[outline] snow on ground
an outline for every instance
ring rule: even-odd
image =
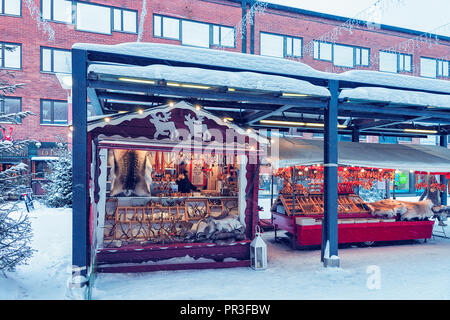
[[[98,274],[94,285],[92,299],[210,299],[240,300],[247,299],[278,300],[303,299],[450,299],[450,276],[448,267],[450,263],[450,239],[435,237],[427,242],[416,241],[393,245],[378,245],[371,247],[349,247],[340,249],[341,269],[325,269],[320,262],[320,250],[292,250],[286,240],[275,242],[273,231],[264,232],[263,236],[268,246],[268,269],[264,271],[255,271],[249,268],[239,268],[204,270],[166,271],[131,274]],[[70,209],[50,209],[39,204],[36,211],[31,213],[34,235],[33,246],[37,251],[27,266],[20,266],[15,273],[8,273],[8,278],[0,277],[0,299],[67,299],[66,284],[69,278],[68,268],[71,263],[71,221],[72,215]],[[367,286],[379,273],[380,289],[371,289]],[[280,231],[279,236],[283,239],[288,239]],[[445,230],[450,236],[450,225]]]
[[[29,214],[34,233],[33,240],[31,245],[36,251],[27,265],[17,267],[17,272],[8,272],[6,280],[0,273],[0,299],[49,299],[53,300],[65,298],[66,288],[66,283],[69,279],[71,262],[71,256],[72,218],[71,209],[50,209],[34,200],[36,210]],[[21,205],[22,210],[26,212],[23,205]]]

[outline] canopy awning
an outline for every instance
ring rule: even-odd
[[[253,72],[232,72],[212,70],[196,68],[176,67],[164,65],[136,66],[121,66],[113,65],[95,64],[88,67],[88,72],[97,74],[102,79],[111,79],[128,82],[145,82],[145,80],[154,81],[154,84],[161,80],[168,81],[168,85],[172,87],[188,87],[209,89],[211,87],[228,87],[234,90],[257,90],[265,92],[281,92],[291,94],[299,94],[310,95],[320,97],[331,97],[328,89],[320,86],[316,86],[306,81],[278,76],[261,74]]]
[[[442,147],[425,145],[361,143],[340,141],[338,144],[338,164],[345,166],[353,166],[388,169],[397,169],[432,172],[450,172],[450,150]],[[272,145],[272,157],[275,159],[277,167],[283,167],[295,165],[307,165],[322,164],[324,159],[323,152],[323,141],[298,138],[279,138],[274,141]],[[274,156],[274,151],[278,146],[278,156]]]

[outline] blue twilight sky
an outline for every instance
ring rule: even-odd
[[[363,20],[370,20],[379,23],[397,26],[420,31],[433,33],[450,36],[450,0],[266,0],[266,2],[305,9],[352,18],[357,18]]]

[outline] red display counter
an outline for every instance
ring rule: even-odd
[[[424,221],[398,221],[388,222],[338,223],[338,243],[353,243],[373,241],[397,241],[404,240],[427,239],[431,238],[434,220],[428,220]],[[274,229],[280,229],[289,232],[294,235],[295,247],[300,247],[312,245],[321,245],[321,237],[322,225],[318,223],[313,225],[300,225],[296,223],[296,218],[272,212]]]

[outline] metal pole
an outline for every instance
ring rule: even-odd
[[[296,200],[295,187],[295,164],[292,168],[291,179],[292,183],[293,195],[292,214],[294,220],[295,222],[295,204]],[[294,249],[296,248],[297,236],[296,227],[294,230],[292,241],[292,248]]]
[[[359,144],[360,132],[360,131],[356,129],[352,131],[352,142],[358,142]]]
[[[448,140],[447,135],[441,135],[440,138],[440,146],[446,148],[448,147]],[[441,204],[447,206],[448,203],[447,198],[447,190],[444,190],[444,192],[441,192],[440,197],[441,195]],[[446,175],[441,175],[440,178],[441,184],[447,185],[447,180],[445,176]]]
[[[338,131],[337,127],[338,123],[338,108],[339,82],[336,80],[329,80],[329,87],[331,98],[328,107],[325,111],[324,117],[325,121],[324,136],[324,219],[322,223],[322,236],[321,259],[325,266],[339,267],[338,248],[338,201],[337,203],[338,195],[337,189],[338,183]]]
[[[87,171],[87,84],[87,52],[83,50],[72,49],[73,86],[72,110],[73,134],[73,184],[72,188],[73,194],[72,242],[72,263],[73,267],[72,276],[86,276],[89,262],[89,235],[88,231],[89,225],[88,194]],[[85,285],[85,282],[80,285]]]

